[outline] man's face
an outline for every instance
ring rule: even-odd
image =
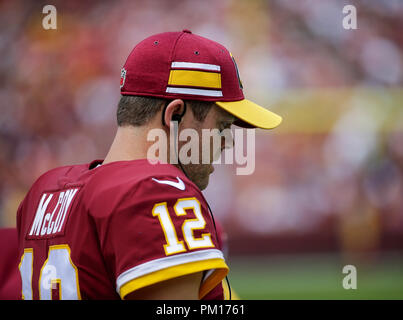
[[[212,163],[217,159],[225,148],[232,147],[233,143],[231,140],[230,146],[228,143],[220,133],[223,129],[229,129],[236,118],[216,105],[215,105],[210,109],[203,123],[197,120],[192,116],[188,124],[187,122],[186,127],[194,128],[197,132],[199,137],[198,145],[199,149],[199,161],[196,163],[191,163],[183,166],[189,178],[202,190],[206,188],[209,182],[209,176],[214,170]],[[207,160],[205,150],[209,149]],[[210,137],[206,136],[206,132],[211,133]],[[179,144],[180,148],[184,143],[183,142]],[[214,143],[214,140],[219,141],[219,143]]]

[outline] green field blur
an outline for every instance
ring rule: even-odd
[[[392,299],[403,299],[403,256],[398,254],[391,254],[387,256],[378,257],[374,260],[349,263],[335,255],[307,255],[233,258],[229,260],[230,271],[229,278],[231,286],[241,299],[273,300],[284,299],[298,300],[303,299],[311,300],[336,299]],[[353,264],[357,270],[357,289],[345,290],[342,285],[343,279],[346,275],[341,272],[345,264]]]

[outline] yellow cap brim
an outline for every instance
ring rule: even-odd
[[[241,121],[236,121],[233,123],[242,127],[256,127],[264,129],[272,129],[278,126],[282,121],[282,117],[246,99],[243,100],[230,102],[225,102],[219,101],[215,102],[218,106],[225,110],[239,119]]]

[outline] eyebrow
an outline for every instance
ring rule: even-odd
[[[230,117],[227,117],[221,121],[229,122],[232,122],[236,121],[237,118],[234,116],[230,114],[229,113]]]

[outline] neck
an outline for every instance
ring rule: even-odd
[[[111,162],[120,161],[142,159],[147,159],[147,153],[148,147],[147,134],[148,130],[143,126],[138,127],[128,126],[118,127],[114,140],[107,154],[103,163],[104,164]]]

